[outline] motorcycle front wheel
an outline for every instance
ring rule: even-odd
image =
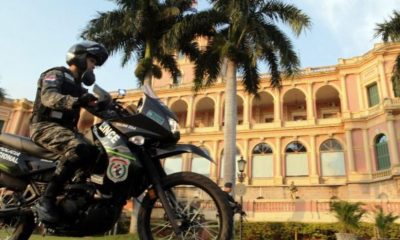
[[[220,188],[208,178],[200,174],[189,172],[180,172],[166,176],[162,181],[162,187],[166,194],[170,205],[175,213],[176,219],[181,231],[181,236],[176,236],[168,219],[160,201],[154,192],[150,190],[144,198],[138,213],[138,233],[141,240],[166,239],[183,239],[188,240],[193,239],[212,240],[230,240],[232,236],[233,221],[231,212],[226,197]]]

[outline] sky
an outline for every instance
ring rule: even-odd
[[[5,88],[8,98],[19,99],[24,98],[33,101],[35,96],[38,78],[43,71],[55,66],[65,66],[65,55],[70,46],[80,41],[80,33],[90,20],[97,17],[98,12],[111,11],[117,7],[113,1],[104,0],[0,0],[0,87]],[[337,65],[339,58],[349,58],[362,55],[372,49],[375,43],[380,42],[379,38],[374,38],[374,31],[376,24],[388,20],[394,10],[400,10],[400,0],[281,0],[287,3],[291,3],[306,13],[311,19],[312,27],[296,39],[288,29],[283,28],[291,38],[295,50],[299,55],[302,68]],[[111,55],[106,63],[95,71],[98,84],[108,91],[137,88],[137,81],[134,75],[135,62],[133,60],[123,68],[121,64],[121,54]],[[209,7],[206,0],[199,0],[198,6],[199,10]]]

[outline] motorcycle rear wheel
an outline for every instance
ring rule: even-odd
[[[29,239],[35,227],[33,212],[29,211],[22,211],[20,207],[20,202],[22,194],[5,188],[0,188],[0,240],[25,240]]]
[[[162,180],[163,188],[176,216],[178,216],[178,224],[182,232],[181,239],[201,239],[206,240],[210,239],[225,240],[230,240],[232,236],[233,221],[231,212],[226,198],[222,191],[214,182],[202,175],[190,172],[180,172],[169,175]],[[155,194],[150,191],[145,197],[139,210],[137,224],[139,237],[143,240],[164,239],[178,239],[170,224],[160,201]]]

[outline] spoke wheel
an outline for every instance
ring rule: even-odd
[[[29,214],[20,215],[11,213],[7,214],[9,209],[14,209],[19,207],[19,202],[21,198],[21,194],[17,192],[12,191],[5,188],[0,188],[0,213],[2,217],[0,219],[0,240],[23,240],[28,239],[32,232],[34,228],[33,215]]]
[[[176,223],[180,228],[181,234],[180,238],[183,239],[193,240],[230,239],[232,229],[230,212],[225,197],[217,185],[207,178],[201,175],[193,173],[179,173],[168,176],[165,180],[164,189],[170,204],[172,207],[176,217]],[[139,213],[138,228],[141,239],[178,239],[174,231],[158,198],[152,199],[148,196],[144,201]]]

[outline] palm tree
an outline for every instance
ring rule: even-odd
[[[5,89],[4,88],[0,88],[0,102],[2,102],[5,98],[7,94],[6,93]]]
[[[375,36],[381,36],[383,41],[386,42],[396,42],[400,41],[400,12],[396,11],[394,11],[392,16],[389,21],[385,21],[384,23],[377,24],[377,26],[375,30]],[[397,56],[395,64],[393,68],[392,82],[393,88],[394,93],[396,97],[400,97],[400,55],[398,56]]]
[[[340,200],[338,201],[333,201],[330,206],[331,207],[331,211],[334,212],[335,217],[337,218],[342,232],[345,233],[350,233],[354,230],[358,229],[359,228],[359,224],[362,217],[365,213],[367,211],[362,208],[364,204],[360,202],[351,203],[346,201]]]
[[[387,233],[392,224],[400,217],[392,214],[394,213],[391,213],[385,214],[382,208],[383,207],[377,206],[377,210],[375,212],[375,224],[377,231],[377,235],[378,239],[382,238],[387,237]]]
[[[306,28],[310,26],[309,17],[293,5],[284,3],[278,0],[211,0],[214,20],[220,21],[215,26],[216,35],[212,37],[202,57],[195,64],[195,87],[199,89],[215,82],[217,78],[221,73],[226,84],[225,91],[225,104],[224,155],[225,159],[224,168],[224,182],[235,183],[235,175],[236,135],[237,111],[236,95],[237,91],[237,71],[244,75],[242,81],[248,93],[257,94],[260,82],[260,76],[258,68],[260,61],[266,63],[269,67],[271,77],[270,82],[273,87],[280,87],[281,81],[281,72],[290,77],[297,72],[299,67],[299,60],[288,37],[279,28],[276,24],[281,23],[288,25],[297,36]]]
[[[111,54],[119,51],[123,51],[122,66],[125,66],[128,61],[135,57],[138,62],[135,73],[141,84],[147,84],[151,86],[152,82],[152,77],[161,78],[162,74],[160,66],[170,72],[175,82],[180,74],[175,57],[176,51],[180,51],[188,56],[193,61],[199,54],[198,46],[194,40],[198,35],[209,35],[210,27],[196,25],[196,14],[190,14],[192,10],[192,0],[114,0],[119,8],[115,10],[107,12],[99,13],[97,17],[91,20],[82,33],[83,38],[100,42],[104,44]],[[178,31],[174,28],[177,23],[182,23],[186,27],[186,31]]]

